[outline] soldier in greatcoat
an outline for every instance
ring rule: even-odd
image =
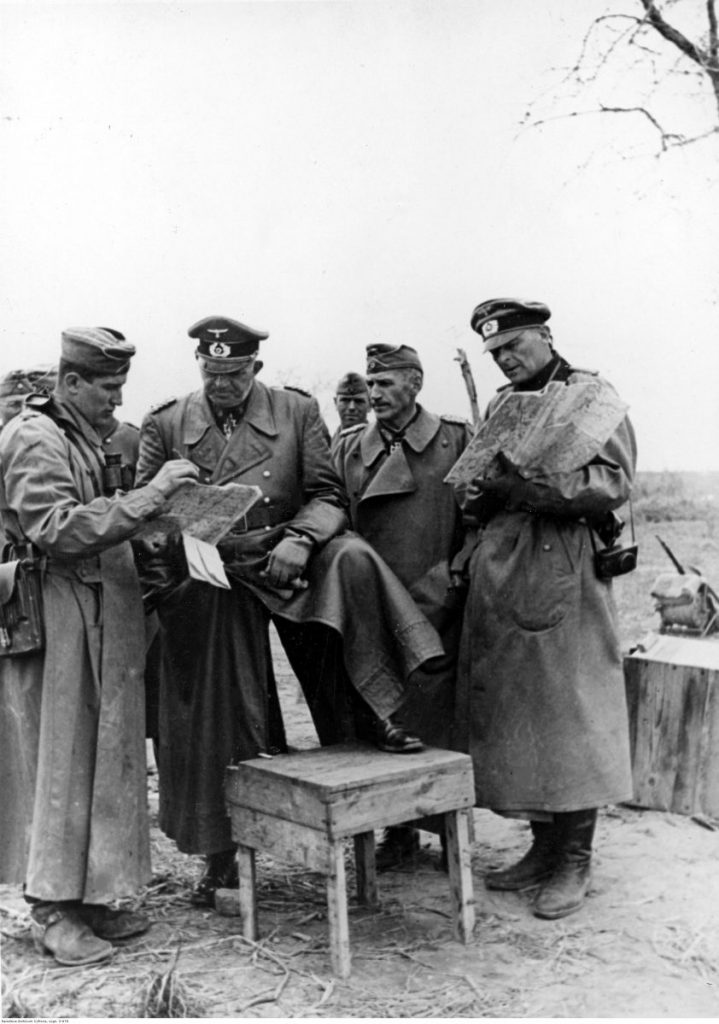
[[[331,445],[333,450],[342,432],[346,429],[367,423],[369,410],[369,395],[365,379],[361,374],[354,372],[348,372],[338,381],[334,397],[334,404],[341,422],[332,438]]]
[[[39,740],[29,845],[23,874],[35,945],[64,965],[81,965],[106,959],[112,952],[112,942],[147,930],[146,915],[108,907],[116,898],[131,895],[149,879],[149,832],[147,820],[143,690],[144,626],[140,588],[128,539],[163,507],[166,497],[197,475],[197,468],[183,460],[173,460],[140,490],[105,493],[102,432],[119,404],[134,346],[101,328],[74,328],[63,332],[58,384],[52,396],[29,396],[21,413],[0,434],[0,515],[12,552],[28,543],[41,563],[45,650],[23,656],[22,672],[36,674],[41,695]]]
[[[375,741],[386,751],[406,754],[422,748],[419,739],[392,720],[413,671],[442,652],[440,640],[401,584],[364,540],[344,534],[347,498],[331,462],[328,433],[314,399],[293,389],[265,387],[257,378],[259,342],[269,335],[226,317],[206,317],[190,328],[203,385],[202,389],[154,408],[142,423],[137,482],[142,485],[175,452],[190,459],[198,467],[200,483],[236,483],[260,486],[263,497],[218,545],[231,587],[230,591],[184,577],[181,559],[174,572],[168,558],[168,582],[155,584],[161,641],[159,736],[160,825],[183,852],[204,854],[207,866],[192,895],[193,903],[212,906],[216,889],[237,883],[235,855],[222,791],[227,764],[285,748],[268,639],[269,621],[273,620],[304,690],[322,743],[344,739],[355,722],[354,693],[373,722]]]
[[[609,514],[628,500],[635,469],[636,445],[631,423],[625,416],[587,464],[576,470],[533,475],[520,471],[505,457],[498,460],[502,469],[494,479],[477,479],[467,488],[465,508],[479,525],[479,541],[472,556],[460,654],[455,740],[473,756],[477,805],[531,821],[532,849],[515,866],[487,874],[486,885],[491,889],[518,890],[541,886],[533,912],[542,918],[559,918],[581,908],[589,883],[591,854],[598,807],[631,797],[628,721],[611,579],[597,578],[591,530],[605,530]],[[538,392],[553,382],[570,388],[598,377],[574,368],[555,351],[547,322],[551,310],[542,303],[496,298],[476,307],[471,323],[509,383],[489,405],[489,416],[508,390]]]
[[[40,713],[41,680],[33,669],[32,659],[16,659],[0,658],[0,797],[0,876],[7,884],[24,882],[28,839],[31,826]],[[25,399],[32,394],[51,394],[57,382],[57,367],[43,365],[25,369],[10,370],[0,380],[0,430],[23,410]],[[0,520],[0,547],[4,550],[6,539]],[[9,598],[11,593],[4,593],[0,598]]]
[[[456,417],[432,414],[416,401],[423,382],[423,368],[416,350],[406,345],[373,344],[367,347],[366,379],[375,422],[350,426],[340,433],[333,450],[336,467],[350,498],[350,521],[353,529],[363,536],[397,575],[443,640],[444,656],[416,676],[411,690],[397,717],[427,744],[448,747],[453,716],[461,608],[449,569],[463,542],[462,513],[452,488],[442,481],[463,451],[472,433],[468,423]],[[388,828],[376,855],[379,869],[392,867],[411,857],[418,847],[418,830],[406,825]]]

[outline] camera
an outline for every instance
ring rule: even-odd
[[[595,569],[597,577],[604,580],[629,573],[636,568],[638,560],[638,544],[623,546],[611,546],[595,552],[594,559]]]

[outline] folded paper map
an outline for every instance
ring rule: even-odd
[[[170,497],[159,515],[143,524],[134,538],[150,537],[165,533],[185,533],[214,545],[224,537],[237,522],[241,520],[262,495],[261,489],[256,486],[229,483],[221,486],[215,485],[185,484]]]
[[[628,408],[609,384],[598,378],[569,385],[562,382],[550,382],[541,392],[506,392],[488,419],[480,425],[466,449],[444,480],[456,486],[466,484],[475,478],[485,478],[493,475],[491,467],[500,450],[528,476],[538,476],[575,470],[589,463],[620,424]]]

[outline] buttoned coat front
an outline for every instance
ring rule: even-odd
[[[8,539],[15,544],[30,540],[46,559],[42,588],[46,641],[44,654],[31,656],[13,671],[14,659],[6,667],[3,681],[19,706],[25,704],[24,762],[11,768],[36,777],[29,835],[14,845],[11,862],[2,864],[3,878],[26,881],[27,893],[39,899],[103,903],[134,892],[148,880],[150,870],[144,737],[144,615],[131,548],[126,539],[165,502],[156,488],[106,498],[101,493],[103,460],[101,439],[86,420],[70,407],[47,398],[27,407],[0,434],[0,512]],[[36,704],[40,700],[39,737]],[[16,822],[28,818],[18,811]]]
[[[441,417],[419,407],[418,414],[406,430],[402,441],[388,453],[377,423],[346,429],[334,443],[334,462],[349,494],[351,526],[369,542],[407,588],[415,602],[442,637],[445,656],[442,664],[434,664],[432,673],[415,677],[415,687],[402,711],[402,721],[433,745],[447,745],[451,723],[461,611],[451,584],[450,562],[461,546],[463,535],[461,512],[452,488],[443,481],[472,436],[469,424],[454,417]]]
[[[635,468],[636,444],[630,421],[625,418],[591,461],[580,469],[536,478],[562,515],[519,510],[498,512],[479,532],[479,541],[470,563],[470,587],[464,617],[459,667],[455,743],[473,756],[477,805],[510,812],[567,812],[628,799],[632,792],[627,711],[612,582],[597,578],[587,518],[599,519],[628,500]],[[597,378],[580,371],[569,371],[567,387]]]

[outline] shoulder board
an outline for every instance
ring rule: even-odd
[[[512,389],[513,385],[509,383],[497,389],[496,394],[500,394],[508,390]]]
[[[138,433],[140,432],[140,428],[134,424],[127,421],[121,421],[120,425]]]
[[[342,437],[350,436],[365,429],[368,424],[366,423],[359,423],[340,430],[339,436]]]
[[[24,407],[38,410],[45,411],[51,403],[51,396],[36,393],[27,396],[24,403]]]
[[[294,386],[284,385],[283,390],[294,392],[302,395],[305,397],[310,398],[314,397],[309,392],[301,388]]]
[[[599,372],[600,371],[572,366],[570,368],[571,373],[579,373],[588,375],[593,376],[599,376]]]
[[[170,398],[163,401],[152,406],[149,411],[153,413],[160,411],[170,406],[178,401],[178,397],[174,396]]]
[[[471,425],[468,420],[462,417],[451,414],[440,414],[440,419],[444,422],[451,423],[463,426]]]

